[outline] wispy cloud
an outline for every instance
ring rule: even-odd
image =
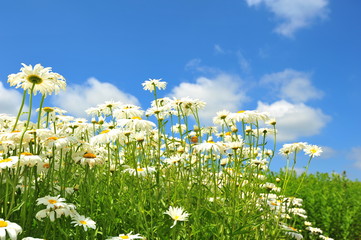
[[[292,37],[297,30],[307,27],[311,25],[318,19],[325,19],[328,15],[329,12],[328,7],[329,0],[245,0],[250,7],[254,6],[265,5],[267,9],[273,13],[276,17],[276,18],[280,20],[280,24],[275,28],[275,31],[280,34],[288,37]]]
[[[119,101],[125,104],[140,104],[137,98],[131,95],[124,92],[111,83],[106,82],[102,82],[94,78],[89,78],[84,84],[78,85],[72,85],[68,86],[66,91],[52,97],[52,102],[57,106],[66,110],[70,113],[78,117],[84,117],[87,115],[84,111],[90,107],[94,107],[98,104],[104,103],[106,101],[110,100]]]
[[[185,66],[185,70],[200,73],[207,73],[215,74],[221,72],[219,69],[212,67],[207,66],[203,64],[202,65],[202,60],[198,58],[194,58],[187,62]]]
[[[321,146],[321,147],[323,151],[320,157],[322,159],[326,159],[335,158],[338,154],[337,150],[334,149],[328,146]]]
[[[249,62],[239,50],[237,53],[237,56],[238,60],[241,70],[245,73],[250,73],[251,71],[251,64]]]
[[[224,54],[225,52],[225,51],[220,45],[216,44],[215,43],[214,48],[215,53],[220,54]]]
[[[199,113],[203,124],[211,124],[211,120],[216,114],[216,112],[225,109],[232,111],[236,111],[242,108],[243,105],[248,99],[244,88],[242,79],[238,76],[224,73],[221,73],[212,78],[200,77],[196,79],[195,83],[182,82],[177,86],[173,88],[168,96],[180,98],[183,97],[189,97],[199,99],[204,101],[207,103],[206,108]]]
[[[311,74],[290,69],[285,69],[284,71],[265,75],[260,82],[263,85],[269,86],[273,94],[277,94],[279,98],[299,103],[300,102],[306,102],[312,99],[319,99],[323,97],[324,93],[320,90],[316,89],[312,84],[311,79]]]
[[[361,169],[361,145],[360,147],[356,147],[352,148],[350,153],[348,157],[352,160],[354,161],[354,166],[359,169]]]
[[[4,87],[2,82],[0,82],[0,113],[4,113],[14,115],[16,115],[18,111],[21,104],[22,98],[22,94],[16,90],[14,89],[8,89]]]

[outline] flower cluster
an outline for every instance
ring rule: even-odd
[[[36,218],[41,221],[44,217],[49,217],[50,221],[54,222],[56,218],[59,218],[64,215],[65,217],[69,216],[72,218],[74,226],[79,226],[83,227],[86,232],[89,228],[96,229],[96,223],[91,219],[87,217],[80,215],[76,210],[75,205],[66,203],[64,198],[61,198],[59,194],[58,196],[54,197],[50,196],[47,196],[37,199],[37,205],[45,205],[46,207],[45,209],[41,210],[36,214]]]
[[[5,115],[0,115],[0,175],[1,192],[0,202],[11,202],[7,205],[6,214],[11,213],[16,197],[19,202],[26,202],[31,191],[48,196],[36,199],[37,205],[46,207],[35,214],[35,218],[42,223],[51,224],[63,217],[70,217],[72,226],[81,227],[85,230],[95,229],[102,223],[102,231],[107,229],[104,215],[96,215],[97,223],[90,218],[79,214],[74,204],[67,203],[64,196],[83,207],[88,205],[92,215],[102,211],[92,209],[93,205],[102,206],[107,202],[93,203],[91,198],[105,192],[111,196],[107,206],[112,209],[129,195],[134,196],[128,192],[135,188],[133,193],[141,194],[145,191],[150,191],[150,198],[139,200],[133,210],[139,209],[143,219],[148,219],[151,214],[152,223],[159,222],[162,217],[162,212],[170,217],[173,223],[170,228],[177,230],[176,224],[200,213],[198,204],[203,201],[210,206],[225,206],[222,211],[232,210],[222,215],[233,216],[233,221],[237,226],[240,217],[247,216],[251,210],[261,216],[262,224],[255,225],[255,230],[264,233],[263,225],[272,222],[282,238],[302,239],[305,230],[325,240],[321,230],[309,224],[305,226],[303,231],[293,228],[296,221],[307,219],[307,213],[302,207],[302,199],[286,196],[285,191],[290,174],[286,173],[285,179],[275,178],[270,172],[269,167],[276,151],[275,144],[271,150],[266,145],[277,133],[275,128],[276,122],[268,113],[250,110],[231,112],[225,110],[219,111],[213,119],[214,126],[202,126],[198,114],[205,106],[205,102],[198,99],[186,98],[156,98],[148,109],[143,110],[138,106],[111,100],[86,110],[91,120],[67,115],[65,110],[54,107],[38,107],[38,123],[31,122],[30,113],[27,121]],[[62,76],[38,64],[33,67],[24,64],[20,73],[8,76],[10,85],[29,91],[33,94],[39,92],[46,96],[65,88],[65,81]],[[320,147],[302,142],[284,145],[280,151],[281,155],[288,156],[303,151],[311,158],[321,155],[322,151]],[[0,219],[0,239],[4,239],[7,233],[12,240],[21,232],[21,227],[14,223]],[[166,83],[158,79],[150,79],[142,84],[144,89],[156,93],[156,89],[166,89]],[[107,239],[145,239],[141,235],[130,232]],[[186,200],[179,194],[172,194],[179,188],[187,193],[193,191],[198,193]],[[170,203],[185,206],[192,214],[179,207],[172,207]],[[123,222],[127,217],[117,216],[117,222]],[[113,236],[113,232],[105,232],[103,236]],[[164,209],[164,205],[170,207],[164,212],[159,209]],[[16,186],[16,191],[11,192],[12,186]],[[158,208],[158,215],[151,212]],[[258,127],[269,124],[270,128]],[[194,206],[197,210],[193,212],[190,206]],[[198,197],[196,204],[191,201]],[[153,210],[152,204],[158,204]],[[157,229],[154,225],[148,229]],[[119,227],[114,225],[110,230]],[[43,221],[46,217],[51,221]],[[95,185],[100,189],[93,189]]]

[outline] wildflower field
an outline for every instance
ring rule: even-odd
[[[17,116],[0,115],[0,239],[51,239],[146,239],[150,240],[183,239],[249,239],[361,239],[361,206],[361,182],[352,182],[343,176],[323,174],[296,176],[293,169],[299,155],[305,155],[309,158],[307,167],[322,151],[321,147],[303,142],[286,144],[280,149],[276,149],[277,134],[276,121],[270,114],[248,110],[234,113],[224,110],[217,113],[212,120],[215,126],[204,126],[198,115],[206,103],[200,100],[188,98],[174,99],[158,97],[159,91],[166,88],[166,83],[158,79],[151,79],[143,83],[143,88],[155,97],[149,108],[144,110],[137,106],[111,100],[87,110],[89,120],[67,115],[65,110],[46,105],[46,96],[66,89],[66,81],[61,75],[38,64],[34,66],[24,64],[19,73],[9,75],[8,81],[11,86],[23,89],[23,100]],[[276,154],[285,158],[285,168],[279,173],[271,172],[269,168]],[[32,98],[40,96],[40,106],[34,106]]]

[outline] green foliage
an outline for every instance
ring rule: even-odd
[[[308,220],[322,229],[326,235],[335,239],[350,240],[357,240],[361,239],[361,182],[349,180],[345,175],[340,175],[335,173],[331,174],[324,173],[308,174],[303,173],[302,175],[298,177],[294,174],[289,183],[289,187],[286,191],[286,195],[292,195],[304,177],[302,185],[299,190],[296,197],[300,197],[304,200],[303,205],[308,214]]]

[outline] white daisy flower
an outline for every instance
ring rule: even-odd
[[[32,167],[36,165],[40,162],[42,162],[42,158],[38,155],[34,155],[28,152],[22,152],[20,155],[20,165],[23,166],[27,166]]]
[[[73,222],[74,226],[82,226],[86,232],[88,229],[89,228],[96,229],[96,222],[89,218],[81,215],[75,215],[74,217],[73,215],[73,219],[72,224]]]
[[[279,150],[280,154],[284,156],[288,156],[290,154],[294,152],[296,152],[296,153],[302,150],[307,148],[308,144],[305,142],[295,142],[297,143],[286,144],[282,145],[284,146]]]
[[[118,108],[114,110],[113,115],[118,119],[126,119],[134,117],[140,117],[143,115],[144,111],[140,109],[140,107],[135,105],[129,104],[125,105],[123,105]]]
[[[144,120],[139,117],[133,117],[130,119],[122,119],[118,120],[118,124],[121,126],[133,131],[150,131],[157,126],[152,122],[147,120]]]
[[[26,237],[21,239],[24,240],[45,240],[47,239],[40,238]]]
[[[305,226],[311,226],[312,224],[312,223],[308,221],[304,221]]]
[[[171,127],[171,131],[175,133],[181,133],[183,134],[186,130],[187,128],[185,124],[176,124]]]
[[[58,149],[62,149],[73,144],[78,143],[78,142],[77,138],[73,136],[63,137],[58,137],[54,136],[46,139],[43,143],[45,147],[50,148],[54,147]]]
[[[35,217],[39,220],[41,221],[44,217],[49,217],[50,221],[55,221],[55,218],[60,218],[62,215],[67,216],[73,216],[77,214],[75,205],[65,203],[65,199],[64,198],[60,198],[60,195],[59,195],[55,197],[49,196],[47,196],[40,198],[37,199],[37,205],[38,205],[42,204],[46,206],[46,209],[40,210],[40,211],[36,213]]]
[[[185,98],[178,99],[174,99],[172,103],[173,107],[176,111],[173,113],[176,115],[182,116],[186,116],[190,115],[199,110],[204,108],[206,104],[205,102],[198,99],[194,99],[187,97],[183,97]]]
[[[289,231],[291,232],[286,232],[286,235],[288,235],[297,240],[299,240],[303,239],[303,238],[302,234],[295,232]]]
[[[144,176],[156,171],[157,170],[153,167],[146,167],[144,168],[140,167],[135,168],[137,169],[132,168],[128,168],[124,170],[123,171],[123,172],[127,172],[132,175],[134,176],[138,175],[140,176]]]
[[[310,157],[319,156],[320,156],[323,151],[322,148],[316,145],[308,145],[304,150],[305,154],[309,155]]]
[[[231,123],[230,123],[228,118],[226,117],[232,112],[230,112],[227,110],[223,110],[216,113],[217,116],[215,117],[213,117],[213,123],[219,125],[223,126],[227,124],[227,125],[231,125]]]
[[[259,121],[265,121],[269,120],[269,116],[268,113],[264,112],[251,111],[247,110],[245,111],[239,111],[236,113],[232,113],[227,116],[231,121],[239,122],[252,123]]]
[[[6,232],[11,240],[15,240],[17,239],[17,235],[21,233],[22,232],[22,228],[17,224],[9,221],[3,220],[5,219],[0,218],[0,238],[1,240],[5,240],[6,238]]]
[[[170,206],[169,209],[163,214],[168,214],[174,221],[173,225],[170,227],[172,228],[176,225],[177,221],[188,221],[188,218],[190,214],[184,211],[183,208],[179,207],[174,207]]]
[[[100,109],[96,107],[91,107],[85,110],[85,111],[87,115],[94,116],[99,116],[100,114]]]
[[[317,228],[309,226],[310,227],[305,228],[313,234],[321,234],[324,232],[319,228]]]
[[[280,192],[281,189],[278,187],[273,183],[266,182],[265,184],[261,184],[260,187],[263,188],[267,189],[269,191],[273,191]]]
[[[42,204],[46,206],[47,209],[52,209],[56,208],[65,207],[67,205],[64,198],[60,198],[60,195],[59,195],[55,197],[49,196],[47,196],[40,198],[37,199],[37,205],[38,205]]]
[[[51,121],[55,121],[56,119],[56,115],[62,115],[68,111],[61,109],[57,107],[44,107],[41,109],[42,111],[42,121],[47,121],[45,120]],[[40,111],[40,109],[39,108],[35,110],[38,112]]]
[[[236,150],[242,148],[242,147],[244,144],[243,140],[242,139],[239,141],[234,141],[226,143],[227,148],[230,149]]]
[[[48,95],[53,93],[53,92],[57,93],[61,90],[65,90],[66,84],[64,77],[56,73],[51,72],[51,68],[49,67],[45,68],[39,64],[34,65],[36,66],[21,64],[24,66],[20,70],[21,72],[14,74],[10,74],[8,77],[8,81],[11,86],[16,86],[16,88],[22,88],[25,90],[30,90],[35,84],[33,92],[35,96],[39,91],[44,95]]]
[[[10,156],[12,157],[6,158],[4,159],[0,157],[0,169],[10,168],[14,167],[17,163],[18,161],[18,157],[16,156]]]
[[[198,144],[194,146],[193,145],[193,149],[197,152],[210,151],[224,153],[225,148],[222,143],[217,142],[217,143],[212,140],[208,140],[208,141]]]
[[[160,81],[163,79],[150,79],[148,80],[143,83],[142,84],[144,90],[150,90],[148,91],[153,92],[156,88],[161,89],[165,89],[167,84],[168,83]]]
[[[323,235],[319,235],[319,238],[325,240],[334,240],[334,239]]]
[[[171,165],[173,164],[177,164],[177,163],[185,160],[185,156],[183,155],[181,156],[170,156],[170,157],[163,160],[166,163]]]
[[[287,226],[282,224],[281,227],[288,232],[285,233],[285,234],[290,236],[296,239],[296,240],[300,240],[304,238],[303,237],[298,231],[298,230],[290,226]]]
[[[63,207],[61,207],[53,209],[43,209],[36,213],[35,218],[39,220],[40,221],[42,221],[43,218],[49,217],[50,221],[53,222],[54,222],[56,218],[59,218],[64,215],[65,217],[70,216],[77,214],[75,208],[75,206],[71,204],[67,204]]]
[[[136,239],[143,239],[145,238],[139,235],[141,234],[132,234],[132,232],[131,232],[127,234],[120,234],[119,236],[115,237],[108,238],[107,240],[118,240],[129,239],[127,240]]]
[[[96,165],[102,165],[104,162],[104,157],[99,155],[97,155],[93,153],[88,152],[83,154],[82,158],[75,159],[75,162],[80,162],[81,165],[86,166],[84,165],[89,165],[90,168],[92,168]]]

